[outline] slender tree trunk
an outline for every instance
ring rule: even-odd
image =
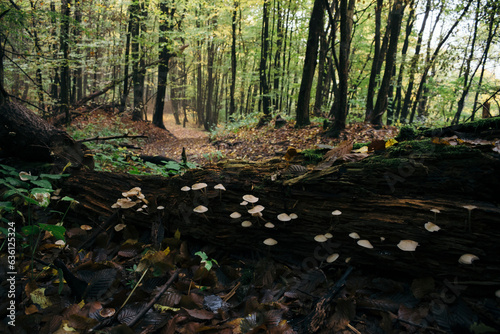
[[[234,7],[232,15],[232,21],[231,28],[232,26],[231,57],[231,75],[230,94],[229,116],[233,116],[235,112],[235,98],[236,76],[237,69],[236,48],[236,41],[237,15],[239,4],[240,3],[236,0],[233,2]]]
[[[422,95],[423,90],[426,83],[429,72],[442,47],[448,39],[452,34],[456,27],[463,18],[468,11],[471,4],[473,0],[468,0],[459,17],[458,18],[449,29],[445,36],[442,38],[436,47],[428,63],[425,65],[416,95],[415,101],[419,101]],[[413,106],[410,117],[410,123],[412,123],[416,111],[417,103],[414,103]]]
[[[318,76],[316,88],[315,100],[313,110],[313,115],[318,116],[322,115],[322,112],[326,94],[325,85],[327,81],[327,77],[328,67],[326,62],[327,58],[328,48],[329,42],[326,37],[326,32],[320,31],[320,45],[319,49],[318,70]]]
[[[309,26],[309,31],[306,49],[306,53],[303,68],[302,77],[296,109],[296,125],[300,127],[300,126],[310,125],[309,112],[309,107],[311,92],[314,76],[317,59],[319,40],[321,34],[324,28],[324,4],[325,4],[324,0],[315,0],[312,11]]]
[[[375,92],[376,82],[377,77],[380,73],[379,60],[380,56],[381,32],[381,15],[383,4],[383,0],[377,0],[377,3],[375,11],[375,25],[374,48],[374,53],[368,86],[366,104],[365,119],[369,121],[369,119],[373,113]]]
[[[346,120],[348,112],[348,99],[349,65],[349,59],[354,9],[355,1],[353,0],[340,0],[340,4],[339,8],[340,12],[340,41],[338,74],[339,78],[338,90],[338,94],[335,98],[335,102],[332,106],[330,113],[334,117],[334,121],[328,132],[329,136],[337,137],[340,135],[340,131],[344,130],[346,126]]]
[[[209,44],[207,50],[207,95],[205,111],[205,120],[204,127],[206,131],[210,131],[210,130],[214,123],[214,118],[212,114],[212,109],[214,93],[214,78],[213,74],[214,60],[214,42],[209,40]]]
[[[134,13],[134,7],[135,3],[133,1],[129,6],[128,10],[129,12],[129,17],[127,33],[126,32],[125,54],[124,77],[128,77],[129,73],[129,68],[130,52],[131,36],[133,28],[133,23],[134,19],[132,13]],[[130,84],[130,80],[126,79],[123,83],[123,90],[120,102],[119,111],[124,112],[125,111],[128,97],[129,93]]]
[[[77,66],[74,71],[74,93],[72,97],[72,101],[76,102],[83,97],[83,63],[79,59],[83,59],[82,54],[83,51],[81,47],[77,47],[75,51],[81,57],[78,57]],[[81,41],[82,37],[82,31],[81,27],[82,19],[81,4],[79,0],[74,0],[74,8],[75,26],[73,34],[74,35],[73,40],[77,41]]]
[[[411,99],[415,80],[415,76],[417,71],[418,62],[420,55],[421,46],[424,32],[429,15],[431,8],[431,0],[427,0],[424,16],[422,22],[418,36],[414,55],[411,61],[410,68],[410,72],[408,81],[408,85],[403,105],[401,110],[401,114],[400,118],[401,122],[406,123],[409,110],[411,103]]]
[[[485,48],[483,54],[482,58],[481,71],[474,100],[473,107],[473,112],[471,116],[471,119],[473,122],[477,108],[477,103],[480,91],[481,91],[483,78],[485,70],[485,66],[487,61],[489,52],[493,38],[496,34],[500,22],[497,20],[495,20],[495,14],[498,14],[494,9],[498,10],[498,4],[497,7],[490,7],[489,19],[488,26],[488,35]]]
[[[478,29],[479,21],[480,4],[480,0],[477,1],[476,10],[474,24],[474,30],[472,38],[470,51],[469,55],[467,59],[464,73],[463,78],[463,90],[457,105],[457,110],[451,125],[459,123],[461,114],[463,110],[465,104],[465,100],[468,94],[474,77],[476,72],[471,73],[471,63],[474,55]]]
[[[133,74],[132,72],[132,78],[134,97],[132,116],[132,121],[138,121],[143,119],[143,93],[139,76],[140,42],[139,40],[140,36],[140,24],[141,10],[139,0],[135,0],[129,5],[131,28],[131,58]],[[162,58],[163,62],[166,59]]]
[[[169,61],[172,56],[169,49],[169,40],[166,36],[166,32],[173,30],[173,18],[176,8],[170,6],[163,0],[160,4],[160,12],[164,17],[162,22],[160,25],[160,29],[161,33],[159,38],[160,52],[160,61],[158,72],[157,94],[152,123],[158,127],[166,130],[163,120],[164,108],[168,73],[169,67]]]
[[[61,0],[61,21],[60,42],[61,48],[63,55],[62,64],[60,70],[61,74],[60,97],[59,101],[60,107],[60,112],[65,115],[65,122],[68,123],[70,122],[70,112],[69,108],[70,104],[70,95],[71,87],[69,63],[69,31],[70,25],[69,21],[70,15],[70,8],[68,0]]]
[[[373,115],[368,119],[371,123],[378,126],[382,126],[382,117],[387,108],[388,100],[388,95],[391,83],[393,77],[397,51],[397,47],[399,36],[405,5],[400,0],[396,0],[391,11],[390,28],[390,40],[386,57],[385,69],[384,74],[377,97],[377,101],[375,105]]]
[[[259,70],[260,86],[260,90],[262,105],[262,110],[265,115],[269,115],[271,106],[271,101],[269,85],[267,75],[268,70],[267,66],[267,62],[269,55],[269,0],[264,0],[263,7],[263,18],[261,40],[261,53]]]
[[[402,95],[402,86],[406,63],[406,59],[410,36],[412,32],[415,19],[415,1],[411,1],[410,6],[409,4],[410,11],[406,26],[405,37],[401,53],[402,57],[396,87],[396,94],[393,101],[393,105],[397,105],[394,111],[393,120],[396,121],[398,120],[400,116]],[[389,126],[389,119],[388,124]]]

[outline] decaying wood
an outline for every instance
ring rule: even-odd
[[[65,132],[54,127],[22,105],[15,102],[6,102],[0,106],[0,148],[9,156],[18,157],[22,159],[30,161],[53,162],[58,166],[64,167],[67,163],[71,163],[72,167],[93,166],[93,158],[89,155],[85,155],[85,147],[81,144],[76,142]]]
[[[446,276],[479,281],[498,281],[500,274],[500,259],[497,255],[500,237],[499,180],[500,161],[497,156],[474,150],[453,157],[433,155],[419,157],[418,161],[406,158],[396,159],[381,159],[377,156],[357,162],[340,164],[321,171],[313,171],[295,178],[281,174],[287,163],[278,159],[257,163],[238,161],[226,161],[214,167],[195,170],[173,178],[148,177],[79,171],[66,180],[62,193],[77,198],[80,203],[78,210],[73,213],[73,219],[93,219],[97,225],[100,217],[106,217],[114,213],[110,206],[126,191],[137,185],[149,200],[148,214],[136,212],[134,208],[124,210],[125,223],[137,231],[137,235],[152,225],[152,220],[161,216],[167,232],[171,234],[178,229],[185,238],[196,238],[236,252],[261,252],[306,269],[320,265],[328,254],[339,253],[340,257],[333,265],[343,268],[348,265],[388,274],[395,272],[416,276]],[[251,216],[246,212],[252,205],[240,206],[244,194],[254,194],[265,208],[262,220]],[[419,244],[415,252],[404,252],[397,247],[399,240],[416,240]],[[373,249],[362,248],[348,235],[353,231],[372,243]],[[428,233],[423,224],[434,221],[433,207],[440,210],[436,223],[442,230]],[[478,206],[472,212],[472,233],[465,232],[468,211],[462,206],[471,204]],[[480,259],[471,265],[459,264],[458,259],[465,253],[476,254]],[[210,186],[204,190],[181,192],[181,188],[198,182],[205,182]],[[299,218],[285,223],[278,221],[277,215],[284,212],[297,214]],[[314,241],[315,235],[331,232],[334,238],[321,244]],[[261,242],[271,236],[279,243],[271,249]],[[210,210],[202,215],[193,212],[193,207],[205,205]],[[212,187],[220,182],[228,189],[220,193]],[[243,220],[253,221],[253,227],[244,228],[240,225]],[[275,229],[264,228],[265,221],[275,223]],[[231,212],[239,212],[243,217],[236,219],[230,218]],[[342,210],[342,216],[332,216],[332,210]],[[156,210],[161,205],[166,209]]]

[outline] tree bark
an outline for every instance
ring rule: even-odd
[[[149,202],[149,216],[136,212],[133,208],[124,212],[125,223],[139,230],[151,227],[151,220],[159,215],[171,235],[178,229],[182,235],[203,240],[235,253],[254,251],[270,254],[290,264],[311,268],[319,265],[328,254],[339,253],[338,267],[343,267],[349,257],[349,265],[378,272],[392,273],[397,272],[415,276],[445,276],[485,281],[497,280],[500,273],[500,258],[495,256],[500,232],[498,221],[500,197],[497,191],[500,182],[496,175],[500,162],[477,150],[464,151],[452,158],[437,146],[431,151],[418,157],[410,152],[386,160],[376,156],[362,161],[337,165],[321,171],[312,171],[298,177],[283,174],[273,181],[278,172],[287,166],[282,162],[251,163],[242,161],[226,161],[213,168],[198,169],[170,179],[101,173],[76,172],[64,183],[63,192],[78,200],[80,204],[70,216],[84,221],[95,220],[99,216],[110,216],[113,212],[110,206],[126,191],[135,186],[141,187]],[[259,198],[258,204],[264,205],[263,219],[251,217],[240,203],[244,194],[253,194]],[[413,240],[419,243],[415,253],[403,252],[396,246],[402,240]],[[435,222],[442,230],[432,233],[425,230],[424,223],[434,220],[433,207],[441,211]],[[180,187],[206,181],[210,186],[202,191],[181,192]],[[478,208],[472,211],[472,233],[464,231],[469,212],[461,206],[474,203]],[[349,236],[353,231],[372,243],[373,250],[361,247]],[[457,260],[467,252],[481,258],[472,265],[462,265]],[[298,214],[299,219],[282,223],[275,217],[282,212]],[[335,236],[323,245],[314,241],[315,235],[331,232]],[[270,236],[279,243],[270,250],[261,242]],[[194,213],[192,208],[204,204],[209,210],[203,215]],[[212,186],[223,183],[227,190],[220,194]],[[239,224],[244,220],[250,220],[254,225],[247,230]],[[397,175],[399,182],[389,182],[383,175]],[[230,218],[230,214],[236,211],[243,215],[237,219]],[[267,222],[275,223],[274,230],[262,226]],[[331,214],[333,210],[340,210],[343,215],[335,217]],[[166,207],[161,211],[155,210],[158,205]],[[471,170],[481,171],[471,174]]]
[[[310,124],[309,113],[309,108],[311,92],[316,65],[319,41],[320,36],[324,28],[324,17],[325,13],[324,4],[324,0],[315,0],[313,7],[309,24],[309,30],[302,76],[298,99],[296,109],[296,126],[305,126]]]
[[[56,169],[61,170],[65,167],[67,163],[71,163],[72,167],[78,168],[82,166],[93,168],[93,160],[91,156],[86,154],[84,145],[74,141],[67,133],[56,128],[22,105],[15,102],[6,102],[0,106],[0,146],[7,156],[17,157],[28,161],[51,162],[56,164]]]
[[[269,0],[264,0],[263,7],[263,18],[261,40],[261,51],[259,71],[260,85],[260,90],[262,105],[262,112],[266,115],[270,114],[271,104],[271,99],[269,95],[270,94],[269,85],[267,77],[268,68],[267,67],[267,62],[269,55]]]

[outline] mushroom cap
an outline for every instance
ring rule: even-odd
[[[259,213],[264,210],[264,207],[261,205],[257,205],[251,209],[248,210],[248,213],[253,214],[251,215]]]
[[[328,232],[329,233],[325,233],[324,236],[329,239],[333,237],[333,235],[332,234]]]
[[[341,215],[343,213],[339,210],[334,210],[332,213],[332,215],[337,216]]]
[[[327,263],[331,263],[335,261],[339,258],[339,254],[338,253],[334,253],[334,254],[329,255],[326,260]]]
[[[186,192],[191,190],[192,189],[188,186],[185,186],[181,188],[181,192],[182,191]]]
[[[353,232],[349,234],[349,238],[350,237],[353,239],[360,239],[360,237],[358,233],[354,232]]]
[[[464,254],[459,258],[458,262],[462,264],[466,264],[468,265],[472,264],[473,261],[478,260],[479,260],[479,257],[473,254]]]
[[[124,197],[128,197],[136,195],[139,195],[141,191],[141,188],[139,187],[135,187],[124,193],[122,193],[123,198]]]
[[[159,206],[158,205],[157,210],[164,210],[164,206]]]
[[[88,225],[82,225],[79,227],[83,230],[87,230],[86,231],[92,230],[92,226]]]
[[[242,227],[251,227],[252,225],[253,224],[249,221],[243,221],[241,224]]]
[[[220,190],[224,190],[224,191],[226,190],[224,186],[222,184],[218,184],[214,186],[214,189]]]
[[[297,219],[298,217],[299,216],[295,213],[291,213],[290,215],[289,213],[289,217],[293,220],[293,219]]]
[[[31,176],[31,172],[26,172],[22,171],[20,172],[19,173],[19,177],[21,181],[28,181],[30,176]]]
[[[230,217],[234,219],[242,217],[241,216],[241,214],[237,212],[234,212],[230,214]]]
[[[240,205],[245,206],[249,203],[246,201],[242,201],[240,204]]]
[[[271,238],[267,238],[269,239],[265,239],[263,242],[265,245],[272,246],[276,245],[278,243],[275,239]]]
[[[127,209],[132,207],[136,205],[138,203],[134,201],[133,202],[130,198],[126,197],[128,198],[122,198],[118,199],[116,203],[115,204],[119,207],[124,208],[122,209]]]
[[[199,213],[203,213],[209,210],[208,209],[208,208],[202,205],[200,205],[196,207],[193,210],[194,212]]]
[[[440,213],[440,210],[434,208],[430,210],[431,212],[436,213]]]
[[[289,215],[285,213],[282,213],[277,216],[278,220],[283,221],[283,222],[290,221],[292,219]]]
[[[243,200],[244,200],[250,203],[254,203],[258,202],[259,198],[256,197],[250,194],[249,194],[242,196]]]
[[[326,242],[328,239],[323,235],[316,235],[314,238],[314,240],[320,243]]]
[[[369,249],[373,248],[373,245],[367,240],[358,240],[357,243],[359,246],[366,248],[370,248]]]
[[[415,251],[417,246],[419,245],[418,242],[411,240],[400,240],[400,241],[397,246],[400,249],[404,251]]]
[[[273,223],[269,222],[264,225],[266,228],[274,228],[275,226]]]
[[[119,231],[123,230],[126,226],[127,225],[121,223],[114,226],[115,231],[119,232]]]
[[[471,211],[477,208],[477,206],[471,205],[465,205],[462,207],[470,211]]]
[[[431,222],[426,222],[428,223],[424,224],[425,229],[430,232],[435,232],[440,230],[441,228],[437,225]]]
[[[207,187],[207,184],[205,183],[195,183],[197,184],[193,184],[191,188],[193,190],[199,190]]]

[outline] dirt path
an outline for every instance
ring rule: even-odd
[[[215,150],[209,142],[209,133],[200,128],[192,127],[193,123],[187,123],[186,127],[176,124],[173,115],[169,114],[164,116],[164,123],[169,132],[176,138],[171,137],[167,132],[163,131],[154,134],[154,138],[144,147],[144,154],[151,155],[159,155],[168,157],[180,161],[183,147],[186,149],[186,153],[189,161],[195,162],[199,164],[204,164],[208,161],[203,155]]]

